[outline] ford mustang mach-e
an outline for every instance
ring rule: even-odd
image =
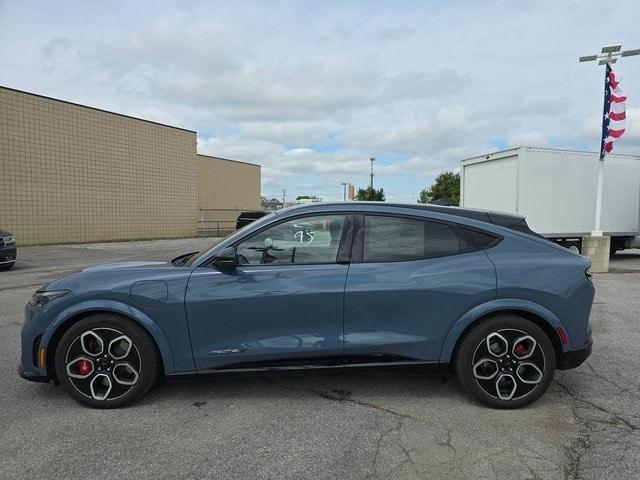
[[[521,216],[451,207],[356,202],[315,204],[280,210],[247,225],[208,250],[181,256],[172,262],[122,262],[94,266],[52,282],[36,292],[26,308],[19,373],[26,379],[59,383],[75,400],[93,407],[119,407],[140,398],[159,378],[227,372],[322,368],[343,370],[355,367],[447,365],[455,371],[464,389],[483,404],[499,408],[522,407],[543,395],[557,370],[576,367],[590,354],[592,342],[589,318],[594,292],[587,259],[535,235]]]

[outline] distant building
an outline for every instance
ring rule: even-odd
[[[355,200],[355,188],[350,182],[347,186],[347,200]]]
[[[202,225],[213,222],[231,230],[239,211],[259,209],[260,204],[260,166],[197,154],[196,132],[0,86],[0,227],[14,233],[20,245],[186,237],[195,236]]]

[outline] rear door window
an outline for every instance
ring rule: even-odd
[[[368,262],[399,261],[414,260],[460,254],[477,249],[467,238],[459,227],[452,224],[408,218],[367,215],[364,219],[364,228],[363,261]]]

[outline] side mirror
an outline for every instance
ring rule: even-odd
[[[232,247],[226,247],[216,254],[211,263],[221,270],[233,270],[236,265],[236,260],[235,249]]]

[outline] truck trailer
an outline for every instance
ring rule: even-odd
[[[519,214],[525,216],[531,229],[545,237],[577,252],[581,252],[581,237],[590,235],[594,228],[596,199],[597,174],[599,153],[527,147],[520,147],[466,159],[461,161],[461,180],[460,205],[467,208],[478,208]],[[604,175],[601,226],[603,234],[611,237],[611,253],[622,249],[640,247],[639,227],[640,213],[640,156],[609,154],[604,161]]]

